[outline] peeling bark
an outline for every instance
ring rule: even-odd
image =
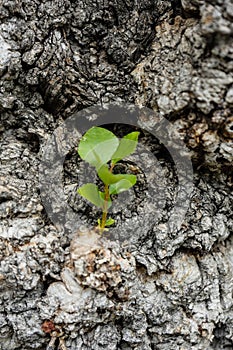
[[[45,349],[53,332],[42,332],[43,321],[49,320],[62,327],[62,334],[67,350],[111,349],[162,350],[210,350],[233,349],[233,280],[232,201],[233,121],[232,117],[233,97],[233,7],[230,0],[132,1],[76,1],[2,0],[0,8],[0,160],[0,350],[14,350]],[[156,223],[152,228],[144,227],[137,231],[123,243],[102,238],[94,242],[92,248],[80,255],[80,241],[76,241],[77,237],[56,228],[47,215],[40,197],[38,171],[46,141],[56,128],[74,112],[97,103],[108,103],[113,101],[134,103],[139,106],[147,106],[166,118],[173,124],[175,132],[185,142],[191,153],[194,167],[194,189],[188,212],[180,230],[168,232],[164,223],[171,208],[176,181],[169,159],[149,134],[142,134],[142,141],[158,158],[158,170],[153,172],[153,177],[163,189],[167,199],[160,207]],[[77,171],[77,157],[74,149],[65,160],[64,183],[67,197],[75,211],[83,210],[83,222],[94,219],[97,212],[87,209],[73,194],[80,175]],[[135,191],[138,195],[133,207],[125,207],[117,218],[125,222],[125,232],[136,225],[139,215],[147,220],[150,208],[143,206],[146,181],[143,173],[139,173],[138,186]],[[145,154],[149,168],[151,159]]]

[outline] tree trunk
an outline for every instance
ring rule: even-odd
[[[233,289],[232,192],[233,128],[232,110],[233,104],[233,6],[230,0],[153,1],[57,0],[2,0],[0,7],[0,71],[1,77],[0,114],[0,212],[1,216],[0,237],[0,350],[46,349],[50,341],[51,349],[75,350],[103,349],[170,350],[216,350],[233,348]],[[128,171],[136,168],[138,184],[114,213],[121,237],[111,239],[111,230],[100,237],[94,231],[88,232],[79,224],[94,226],[99,213],[75,194],[78,182],[85,181],[91,169],[84,170],[73,143],[65,158],[63,182],[69,207],[80,219],[77,226],[78,233],[74,233],[68,218],[65,226],[55,224],[48,211],[60,213],[56,205],[46,208],[41,193],[39,169],[52,134],[75,114],[82,126],[82,110],[97,104],[101,106],[113,102],[119,105],[132,104],[142,109],[146,107],[154,113],[144,124],[149,130],[130,125],[127,114],[119,125],[109,116],[107,127],[122,136],[129,130],[139,129],[141,147],[148,147],[150,153],[142,152],[143,156],[119,165]],[[193,187],[188,209],[180,228],[169,229],[166,225],[178,184],[171,156],[151,132],[150,126],[158,118],[166,118],[177,138],[186,144],[193,164]],[[156,210],[146,204],[146,196],[160,203]],[[150,176],[138,166],[142,158]],[[56,167],[51,182],[56,190]],[[157,157],[157,166],[152,167],[152,156]],[[154,198],[149,190],[157,185]],[[138,226],[141,217],[143,224]]]

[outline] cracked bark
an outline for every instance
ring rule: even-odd
[[[164,350],[171,349],[217,350],[233,348],[233,288],[232,195],[233,121],[232,117],[233,95],[232,55],[233,7],[230,0],[203,1],[199,0],[165,1],[74,1],[2,0],[0,10],[0,72],[1,76],[0,109],[0,141],[1,145],[0,192],[1,225],[0,230],[0,350],[45,349],[50,337],[41,330],[42,323],[47,319],[63,325],[67,350],[110,349]],[[76,273],[70,263],[70,254],[75,256],[75,240],[54,227],[47,217],[39,196],[38,168],[47,138],[73,112],[96,103],[107,103],[112,101],[127,102],[149,107],[165,116],[172,122],[177,133],[186,143],[191,153],[195,171],[193,196],[183,225],[179,232],[168,233],[159,222],[149,232],[146,228],[132,237],[130,252],[118,242],[105,242],[104,248],[98,246],[85,257],[76,257]],[[66,185],[75,184],[75,155],[67,160],[66,171],[72,172],[73,180],[67,174]],[[173,189],[172,184],[167,190],[168,200],[160,215],[166,218]],[[122,219],[132,226],[135,219],[129,210],[124,210]],[[107,285],[99,283],[99,274],[108,271]],[[169,164],[164,169],[164,178],[171,178]],[[88,258],[88,270],[82,261]],[[150,142],[150,137],[145,135],[145,144]],[[103,258],[100,264],[98,255],[100,250]],[[146,215],[141,208],[138,215]],[[115,271],[111,266],[120,266]],[[100,267],[96,270],[96,260]]]

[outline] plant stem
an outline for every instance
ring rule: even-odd
[[[105,199],[104,206],[102,214],[101,224],[100,226],[101,230],[101,234],[103,233],[105,226],[107,218],[108,208],[108,202],[110,198],[109,187],[109,186],[107,183],[104,188]],[[110,169],[109,169],[111,173],[112,173],[114,166],[114,164],[111,164]]]
[[[105,195],[105,199],[103,211],[102,215],[101,226],[101,231],[102,233],[105,227],[107,217],[108,209],[108,205],[109,195],[110,197],[109,192],[109,185],[105,185],[104,191]]]

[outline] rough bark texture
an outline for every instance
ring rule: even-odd
[[[0,242],[1,269],[0,274],[0,350],[46,349],[51,337],[41,327],[46,319],[62,326],[67,350],[111,349],[162,350],[216,350],[233,348],[233,280],[232,199],[233,121],[232,117],[233,97],[233,6],[230,0],[153,1],[57,0],[2,0],[0,4],[0,72],[1,76],[0,105],[0,154],[1,158],[0,179],[0,209],[1,213]],[[75,111],[97,103],[106,103],[112,101],[125,101],[152,108],[170,120],[191,151],[195,172],[194,189],[189,209],[181,230],[169,234],[160,222],[148,231],[146,226],[132,237],[130,248],[117,241],[113,242],[103,239],[99,242],[93,233],[89,238],[93,246],[91,250],[80,253],[80,242],[77,249],[76,238],[56,229],[44,210],[39,193],[38,167],[46,140],[59,124]],[[122,217],[131,227],[137,219],[127,210]],[[68,162],[67,167],[74,175],[76,163]],[[163,220],[169,208],[168,202],[163,209]],[[169,165],[163,176],[169,178]]]

